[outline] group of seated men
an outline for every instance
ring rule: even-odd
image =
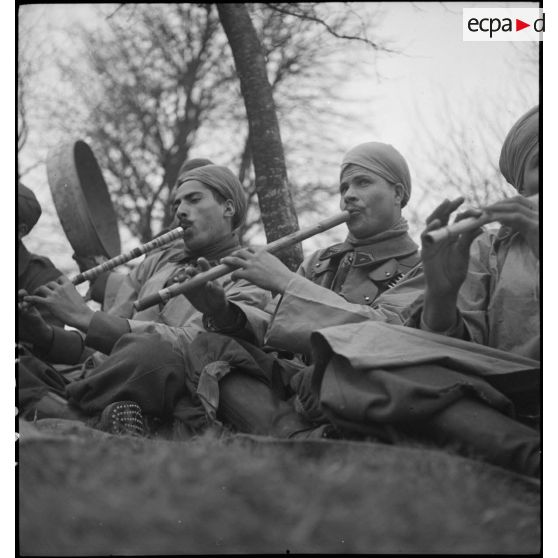
[[[372,439],[388,443],[420,440],[532,476],[540,475],[539,397],[540,393],[539,227],[538,222],[539,155],[538,146],[539,112],[536,106],[518,120],[506,137],[500,156],[500,171],[519,194],[482,209],[501,228],[488,230],[477,227],[432,243],[425,240],[427,234],[446,226],[464,198],[444,201],[427,220],[420,250],[410,236],[402,211],[411,197],[411,179],[406,161],[392,145],[376,142],[364,143],[347,152],[340,167],[340,208],[349,212],[347,239],[310,255],[295,273],[266,250],[240,246],[238,231],[244,221],[247,205],[241,183],[230,170],[206,160],[187,161],[179,172],[174,193],[175,222],[184,228],[183,239],[154,252],[117,282],[105,281],[102,311],[93,311],[66,276],[25,250],[21,240],[37,220],[41,210],[29,189],[19,186],[19,407],[23,418],[59,417],[85,420],[111,432],[145,434],[147,423],[152,430],[178,424],[194,434],[219,421],[240,432],[291,438],[329,438]],[[134,310],[134,301],[207,270],[220,262],[236,268],[233,273],[142,311]],[[83,363],[77,376],[64,374],[58,365]],[[26,280],[39,263],[46,274],[39,283]],[[472,209],[457,216],[456,220],[479,215]]]

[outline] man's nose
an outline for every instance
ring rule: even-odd
[[[351,186],[348,186],[344,192],[343,192],[341,200],[342,201],[342,205],[346,205],[346,204],[356,200],[358,198],[357,197],[354,191]]]
[[[176,211],[176,216],[180,218],[187,218],[189,213],[189,208],[187,203],[181,202],[178,206],[177,210]]]

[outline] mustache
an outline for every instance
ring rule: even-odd
[[[351,204],[346,204],[344,208],[344,210],[348,211],[350,213],[355,212],[359,212],[363,210],[363,208],[359,206]]]

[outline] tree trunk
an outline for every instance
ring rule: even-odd
[[[261,214],[267,240],[269,242],[298,230],[298,220],[288,185],[286,167],[278,120],[270,84],[267,75],[265,61],[261,45],[245,5],[241,3],[217,3],[218,13],[232,51],[249,122],[249,134],[255,172],[255,180]],[[290,269],[296,269],[302,260],[302,247],[298,244],[278,255]]]

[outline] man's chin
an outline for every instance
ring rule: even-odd
[[[186,230],[183,236],[183,240],[186,248],[191,249],[189,250],[199,249],[202,243],[198,237],[191,231]]]
[[[349,231],[354,238],[358,239],[362,239],[373,236],[383,231],[376,230],[370,227],[364,227],[354,226],[352,227],[348,227]]]

